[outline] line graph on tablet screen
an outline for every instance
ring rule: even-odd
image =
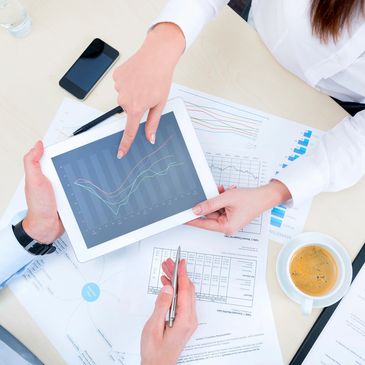
[[[162,158],[151,164],[149,168],[141,171],[131,183],[125,186],[124,182],[116,191],[108,192],[99,187],[92,182],[86,179],[80,178],[73,183],[89,192],[104,203],[116,215],[118,215],[120,208],[128,204],[132,195],[136,193],[141,184],[151,179],[161,176],[167,175],[171,167],[177,167],[183,165],[183,163],[174,161],[167,164],[167,166],[161,170],[157,171],[154,168],[158,163],[174,156],[167,156]]]
[[[175,214],[185,211],[206,198],[189,153],[173,113],[169,113],[162,116],[155,146],[148,142],[145,137],[143,123],[140,127],[134,143],[126,156],[119,160],[116,156],[122,133],[117,133],[103,138],[55,157],[52,160],[77,222],[86,244],[91,247],[133,231]]]
[[[206,152],[206,157],[214,178],[217,185],[223,185],[226,189],[233,185],[237,187],[246,188],[255,188],[267,182],[265,177],[267,168],[266,164],[258,158],[250,156],[241,156],[230,154],[226,154]],[[260,234],[262,226],[262,217],[260,216],[253,221],[239,232],[253,233]]]

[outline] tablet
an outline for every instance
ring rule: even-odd
[[[145,125],[146,115],[142,120],[136,137],[128,154],[121,159],[117,159],[117,152],[126,122],[126,116],[112,123],[86,132],[47,148],[41,162],[44,174],[49,178],[54,189],[59,213],[79,261],[84,262],[196,218],[191,209],[196,204],[217,195],[217,188],[182,99],[175,98],[168,102],[162,114],[154,145],[147,141],[145,135]]]

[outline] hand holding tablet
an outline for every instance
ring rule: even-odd
[[[144,128],[140,128],[128,154],[122,160],[116,157],[121,135],[126,119],[89,131],[46,149],[42,164],[43,170],[54,187],[59,213],[79,261],[85,261],[107,253],[162,231],[196,218],[191,209],[196,204],[217,195],[217,189],[183,102],[179,99],[174,99],[166,105],[161,119],[155,145],[149,144],[144,135]]]

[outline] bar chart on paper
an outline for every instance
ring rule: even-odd
[[[286,168],[293,162],[302,156],[306,154],[313,134],[313,130],[306,130],[301,132],[300,136],[284,162],[280,165],[275,174],[278,174],[281,170]],[[270,224],[272,227],[281,228],[284,222],[287,212],[287,207],[284,205],[280,205],[273,208],[271,212]]]
[[[188,275],[193,282],[195,287],[197,299],[201,301],[207,301],[227,304],[242,307],[250,308],[253,306],[257,261],[253,258],[247,258],[219,255],[215,255],[198,252],[182,251],[181,258],[186,260]],[[154,247],[148,289],[148,294],[158,294],[162,286],[160,278],[163,274],[161,266],[162,262],[169,258],[175,259],[176,255],[176,250],[165,248]]]
[[[270,234],[272,238],[280,242],[285,242],[289,240],[294,236],[302,231],[312,202],[303,205],[299,208],[289,208],[285,205],[282,204],[275,207],[271,210],[270,223]],[[285,169],[298,159],[307,154],[309,148],[313,145],[314,141],[313,139],[317,139],[318,137],[314,130],[306,129],[300,132],[293,146],[289,150],[285,159],[278,167],[275,174],[278,174],[281,170]]]
[[[286,168],[298,159],[306,155],[309,150],[316,144],[321,135],[321,131],[293,121],[273,115],[205,93],[176,84],[171,89],[170,97],[181,97],[185,103],[199,139],[205,152],[209,151],[219,152],[223,154],[234,149],[236,155],[250,153],[259,156],[273,167],[266,179],[258,185],[266,184],[275,172]],[[311,202],[297,208],[289,208],[283,205],[274,208],[269,216],[270,238],[281,243],[285,243],[303,230],[305,221],[308,215]],[[246,172],[246,179],[233,174],[229,176],[231,171],[239,171],[237,169],[228,167],[222,169],[222,175],[215,160],[212,166],[212,171],[217,182],[227,186],[234,184],[241,187],[255,187],[255,179]],[[251,232],[256,232],[259,226],[257,220],[247,228]],[[252,165],[248,170],[255,170]]]
[[[206,152],[206,157],[214,178],[217,185],[223,185],[226,189],[232,185],[237,187],[254,188],[266,183],[267,168],[266,163],[256,157],[248,156],[239,156],[230,154],[226,154]],[[239,233],[251,233],[260,234],[262,227],[262,217],[260,216],[242,229]]]

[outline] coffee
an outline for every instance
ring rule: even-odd
[[[298,249],[293,255],[289,267],[291,279],[297,288],[304,293],[311,296],[323,296],[330,292],[336,283],[338,275],[338,270],[336,260],[328,250],[321,246],[313,245],[309,245]]]

